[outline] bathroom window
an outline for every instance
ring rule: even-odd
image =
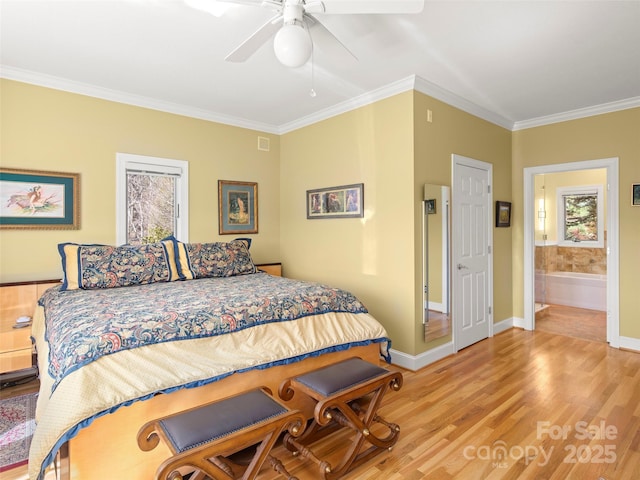
[[[604,198],[602,185],[594,185],[596,186],[565,187],[557,189],[559,245],[583,247],[604,247],[604,210],[603,206]]]

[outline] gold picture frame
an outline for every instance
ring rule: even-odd
[[[258,233],[258,198],[257,183],[250,182],[218,180],[218,204],[219,234],[249,234]]]
[[[79,200],[80,174],[47,171],[0,168],[0,229],[80,229],[80,205]]]
[[[496,201],[496,208],[495,217],[496,227],[510,227],[511,217],[511,202],[500,201]]]

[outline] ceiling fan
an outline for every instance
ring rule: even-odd
[[[227,56],[225,60],[233,62],[243,62],[253,55],[264,43],[274,36],[274,50],[277,58],[284,65],[290,67],[300,67],[310,58],[313,48],[312,37],[326,49],[336,54],[335,45],[355,58],[352,52],[313,15],[316,14],[408,14],[421,12],[424,6],[424,0],[222,0],[184,0],[188,5],[208,11],[207,6],[217,3],[229,3],[263,7],[276,11],[276,15],[270,19]]]

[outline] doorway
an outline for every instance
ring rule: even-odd
[[[492,174],[492,164],[453,154],[452,159],[452,242],[452,311],[454,350],[459,350],[493,335],[493,318],[491,301],[493,297],[492,242],[492,196],[491,192]]]
[[[606,202],[606,168],[540,174],[534,175],[535,217],[534,221],[535,305],[535,329],[550,333],[602,342],[606,342],[606,285],[607,265],[604,206]]]
[[[539,208],[536,204],[536,196],[535,179],[537,175],[552,174],[562,172],[577,172],[587,170],[606,169],[606,180],[605,187],[607,195],[605,221],[606,243],[606,263],[607,267],[606,284],[606,339],[612,347],[619,348],[619,311],[618,278],[619,265],[618,232],[618,158],[612,158],[608,159],[594,160],[525,168],[524,173],[524,320],[523,328],[530,330],[535,329],[535,288],[536,284],[535,273],[536,224],[539,220]]]

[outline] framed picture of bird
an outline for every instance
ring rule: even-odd
[[[79,173],[68,173],[0,168],[0,228],[5,229],[78,229],[80,224],[79,201]]]

